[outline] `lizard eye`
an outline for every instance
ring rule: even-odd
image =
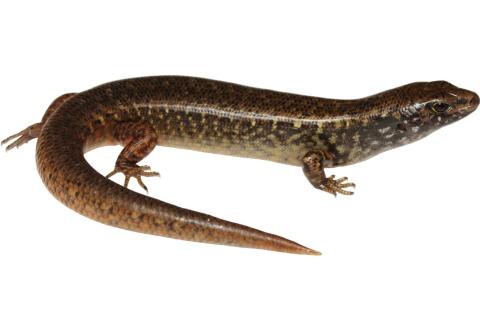
[[[444,113],[451,109],[451,107],[449,104],[442,102],[435,102],[430,105],[431,110],[436,113],[439,114]]]

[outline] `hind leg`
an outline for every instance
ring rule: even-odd
[[[15,147],[19,147],[24,144],[33,139],[38,138],[45,123],[54,111],[64,103],[76,93],[68,93],[59,97],[52,102],[45,113],[43,117],[41,122],[32,125],[17,133],[10,136],[2,141],[0,145],[3,145],[16,138],[16,140],[7,146],[6,149],[7,151]]]

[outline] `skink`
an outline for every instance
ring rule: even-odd
[[[47,110],[41,121],[4,140],[2,144],[17,139],[6,148],[17,147],[37,137],[36,159],[39,174],[50,192],[65,205],[85,216],[106,224],[135,231],[186,240],[303,254],[318,255],[316,251],[281,237],[170,204],[127,189],[128,182],[133,177],[146,190],[142,177],[159,175],[147,166],[137,164],[158,145],[191,149],[200,151],[263,159],[302,167],[306,176],[313,186],[329,193],[351,195],[354,185],[345,178],[327,177],[324,168],[348,165],[367,159],[379,153],[420,139],[440,128],[466,116],[475,110],[480,102],[477,94],[443,81],[413,83],[360,99],[340,100],[298,95],[248,87],[230,83],[198,78],[175,76],[159,76],[128,79],[107,83],[83,92],[66,94],[56,99]],[[94,170],[83,157],[84,153],[96,147],[119,144],[124,147],[117,160],[113,171],[105,177]],[[124,187],[107,179],[115,173],[122,173],[126,176]]]

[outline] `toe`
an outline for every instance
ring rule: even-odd
[[[130,175],[126,175],[125,178],[124,183],[124,187],[127,188],[128,188],[129,181],[130,179]]]
[[[339,190],[338,191],[338,192],[344,195],[352,195],[355,193],[351,191],[348,191],[341,189]]]
[[[106,178],[110,178],[111,177],[119,172],[117,169],[114,169],[114,170],[110,172],[110,173],[106,175]]]
[[[141,175],[147,177],[159,176],[160,174],[157,172],[152,171],[150,172],[142,172]]]
[[[5,139],[1,141],[1,145],[3,145],[12,140],[20,136],[21,136],[23,131],[10,136]]]
[[[148,189],[146,185],[143,182],[141,178],[141,176],[136,176],[136,179],[139,185],[148,193]]]

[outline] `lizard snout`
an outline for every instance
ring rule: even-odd
[[[471,108],[472,112],[474,110],[478,107],[480,100],[479,96],[477,95],[479,94],[474,93],[473,94],[470,100],[469,104]]]

